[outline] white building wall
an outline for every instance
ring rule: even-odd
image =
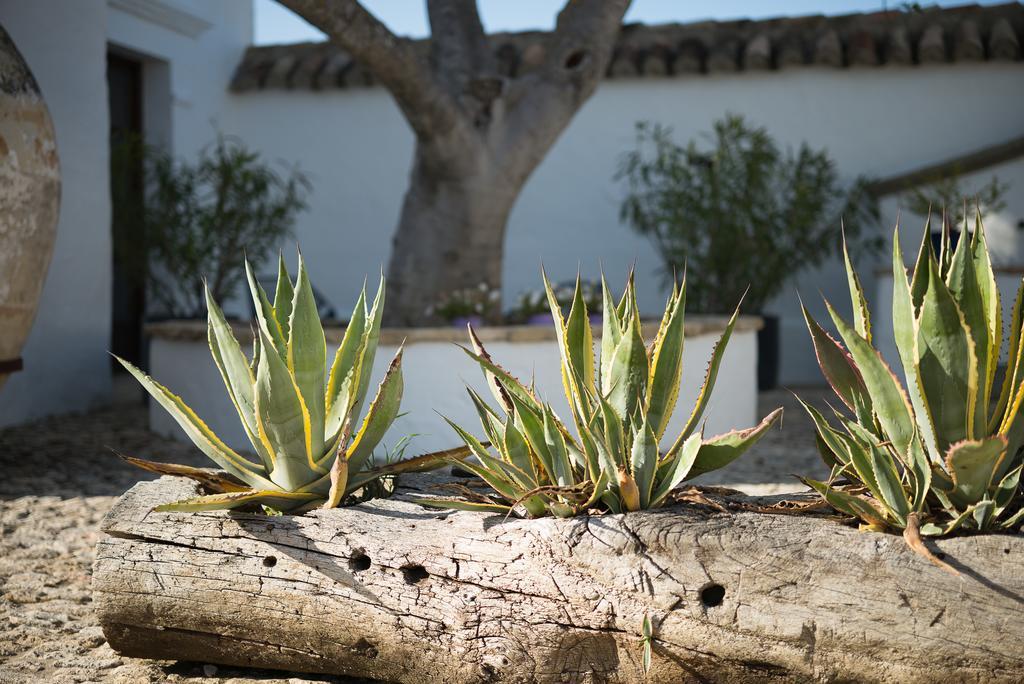
[[[152,141],[166,143],[179,155],[190,156],[215,137],[218,118],[227,98],[227,83],[252,38],[252,0],[0,0],[0,23],[9,32],[35,74],[54,120],[63,181],[62,200],[56,245],[35,324],[23,353],[25,371],[12,375],[0,396],[0,425],[14,424],[44,415],[83,410],[109,399],[110,391],[111,260],[108,119],[106,60],[108,45],[146,59],[144,117]]]
[[[229,96],[227,88],[233,73],[253,35],[253,12],[251,0],[234,0],[213,2],[198,0],[160,0],[159,4],[145,0],[108,0],[107,36],[112,46],[123,49],[145,60],[148,73],[144,74],[145,85],[144,118],[148,127],[166,130],[150,130],[150,139],[168,144],[175,154],[189,157],[214,140],[220,125],[220,115]],[[179,12],[154,14],[149,10],[155,4],[169,6]]]
[[[0,425],[15,424],[44,414],[80,410],[110,395],[109,361],[106,353],[110,331],[110,205],[108,187],[108,127],[105,70],[106,39],[105,6],[103,0],[0,0],[0,23],[10,35],[36,77],[54,122],[62,177],[62,196],[56,244],[34,325],[22,353],[25,369],[11,376],[0,395]]]
[[[632,146],[636,120],[652,120],[673,126],[682,142],[709,130],[713,121],[728,112],[744,113],[752,123],[766,126],[780,144],[796,146],[803,142],[828,149],[846,181],[862,173],[883,178],[1020,136],[1024,96],[1024,65],[986,63],[977,65],[837,70],[810,67],[769,73],[603,82],[530,180],[511,215],[507,239],[505,264],[506,306],[519,292],[537,287],[541,261],[554,279],[568,279],[580,266],[585,277],[595,278],[602,262],[611,283],[621,283],[634,259],[642,307],[657,313],[664,301],[656,273],[659,263],[655,250],[618,221],[618,205],[624,189],[612,180],[620,154]],[[373,88],[338,91],[267,91],[230,97],[221,124],[272,158],[300,161],[316,185],[309,212],[300,218],[298,237],[312,272],[320,274],[317,285],[343,314],[365,276],[386,263],[405,188],[413,147],[413,136],[385,90]],[[817,314],[825,313],[818,303],[818,289],[837,302],[844,301],[844,280],[835,263],[791,283],[769,309],[782,315],[781,381],[786,384],[820,383],[794,293],[798,287]],[[882,220],[887,232],[894,218],[888,211]],[[1013,191],[1024,192],[1024,181],[1017,181]]]

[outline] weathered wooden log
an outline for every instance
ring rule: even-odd
[[[245,513],[151,513],[152,506],[196,493],[193,483],[166,478],[137,485],[119,500],[105,520],[94,571],[95,606],[110,646],[123,655],[352,675],[401,682],[509,682],[852,681],[1021,681],[1024,676],[1024,535],[953,538],[931,546],[963,574],[956,578],[908,550],[899,536],[860,532],[822,515],[783,515],[682,504],[654,512],[554,520],[504,520],[501,516],[425,509],[398,497],[347,508],[279,518]],[[653,663],[646,680],[642,670],[641,624],[646,613],[653,623]],[[729,498],[729,508],[742,509],[758,499]]]

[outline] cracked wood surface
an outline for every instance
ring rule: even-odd
[[[908,550],[900,537],[859,532],[825,517],[715,511],[686,504],[650,513],[525,521],[484,514],[429,510],[397,497],[298,517],[232,513],[152,513],[152,506],[196,494],[194,483],[166,478],[134,486],[105,518],[94,571],[95,606],[108,641],[122,655],[191,660],[366,677],[399,682],[529,682],[832,681],[1020,681],[1024,676],[1024,535],[997,535],[945,540],[929,545],[964,574],[956,579]],[[654,624],[653,666],[645,681],[641,668],[640,629],[645,612]]]

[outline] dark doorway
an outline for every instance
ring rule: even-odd
[[[143,132],[143,66],[142,62],[109,52],[107,58],[107,73],[110,131],[110,180],[112,211],[113,265],[111,352],[134,363],[145,365],[142,329],[145,312],[145,260],[143,215],[144,177],[142,149]],[[112,368],[122,370],[120,365],[112,358]]]

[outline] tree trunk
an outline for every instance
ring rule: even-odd
[[[386,324],[400,327],[442,322],[430,309],[444,296],[455,291],[485,284],[490,290],[501,291],[503,245],[507,219],[522,183],[500,178],[488,156],[480,147],[444,142],[444,154],[435,151],[439,146],[436,141],[430,145],[418,144],[398,227],[394,237],[388,272],[389,287],[388,304],[385,310]]]
[[[1024,679],[1023,536],[995,535],[940,540],[933,546],[964,574],[955,578],[910,551],[898,536],[859,532],[828,518],[741,511],[766,500],[722,496],[729,513],[686,503],[651,513],[524,521],[483,514],[425,509],[399,497],[297,517],[218,512],[152,514],[153,505],[195,494],[194,483],[166,478],[138,484],[119,500],[103,522],[93,581],[97,612],[109,643],[119,654],[361,676],[401,682],[532,682],[833,681],[1020,681]],[[642,671],[641,624],[647,614],[653,625],[653,662],[646,679]]]
[[[631,0],[566,0],[552,32],[529,49],[514,74],[501,74],[495,49],[484,32],[475,0],[426,0],[431,37],[427,51],[393,33],[356,0],[278,0],[335,41],[387,87],[418,139],[411,177],[388,269],[391,288],[385,322],[390,325],[420,325],[439,322],[427,310],[448,292],[481,284],[500,289],[505,222],[517,195],[528,177],[594,90],[608,67],[619,27]]]

